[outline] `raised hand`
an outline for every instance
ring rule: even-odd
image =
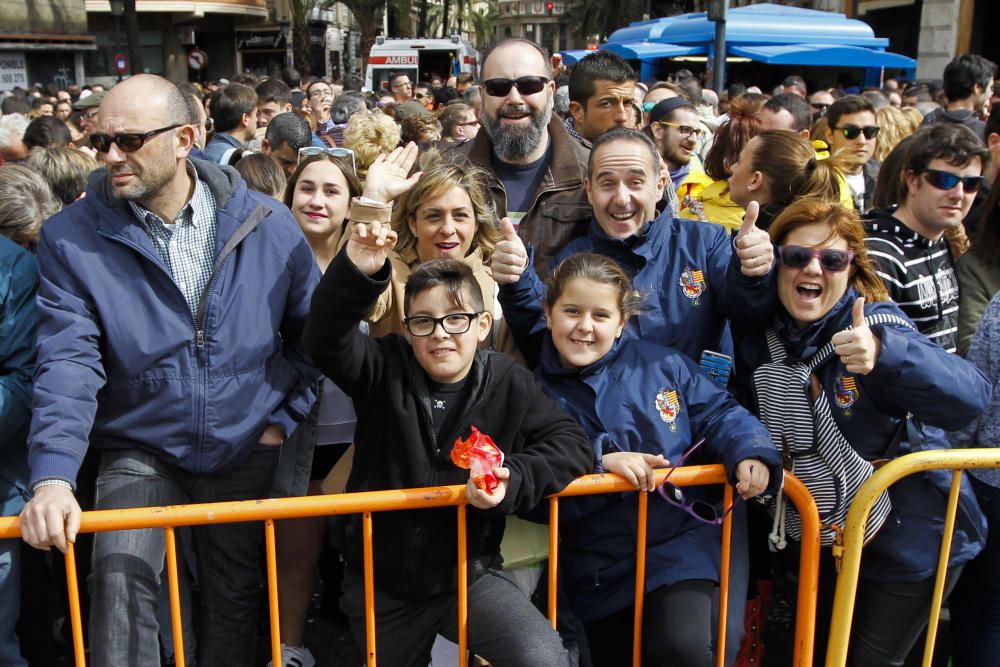
[[[418,149],[415,143],[411,141],[405,147],[398,147],[388,154],[379,155],[368,169],[363,196],[369,199],[383,203],[391,202],[414,186],[423,172],[416,172],[411,177],[409,173],[418,156]]]
[[[881,347],[881,342],[868,325],[864,313],[865,297],[859,297],[852,306],[852,328],[835,334],[832,338],[835,353],[839,356],[847,371],[856,374],[865,375],[871,372],[877,363]]]
[[[493,252],[491,260],[491,267],[494,280],[499,284],[510,284],[518,281],[527,266],[527,253],[523,243],[509,218],[504,217],[501,221],[500,226],[503,240],[497,243]]]
[[[361,272],[368,276],[375,275],[384,265],[389,253],[394,249],[397,239],[397,235],[387,223],[373,222],[369,224],[358,223],[352,226],[351,235],[346,247],[347,256]]]
[[[653,491],[657,488],[653,466],[665,467],[670,463],[661,455],[637,452],[613,452],[602,456],[602,463],[605,470],[622,476],[639,490]]]
[[[470,477],[467,483],[466,490],[466,495],[470,504],[479,509],[489,509],[499,504],[505,497],[508,485],[508,481],[510,476],[510,470],[504,467],[500,467],[495,470],[495,474],[499,482],[492,494],[486,492],[478,487],[473,479],[470,470]]]
[[[769,485],[770,474],[769,468],[761,461],[757,459],[745,459],[737,465],[736,476],[738,481],[735,490],[744,500],[759,496]]]
[[[774,257],[774,250],[767,232],[756,227],[756,223],[759,212],[759,204],[753,201],[747,206],[745,216],[734,242],[737,254],[741,263],[741,271],[744,275],[753,277],[767,275],[771,270]]]

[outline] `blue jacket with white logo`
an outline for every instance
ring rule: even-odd
[[[955,430],[969,423],[983,411],[991,398],[992,384],[980,371],[957,355],[947,353],[921,333],[899,324],[871,325],[882,344],[876,367],[867,375],[850,374],[835,354],[815,370],[839,429],[854,449],[867,460],[882,459],[901,425],[904,430],[897,454],[951,448],[944,430]],[[906,477],[889,488],[893,509],[888,520],[865,550],[861,578],[879,581],[915,581],[931,577],[936,570],[951,476],[950,471],[933,471]],[[772,325],[787,349],[789,362],[808,359],[836,333],[852,325],[852,307],[859,294],[850,287],[828,314],[799,333],[781,308]],[[963,480],[950,564],[954,566],[967,562],[982,549],[986,524],[967,479]],[[771,360],[763,331],[742,336],[736,360],[747,366],[736,373],[734,391],[743,404],[757,409],[752,383],[752,371]],[[909,320],[894,302],[866,303],[865,314],[888,313]]]
[[[316,395],[311,387],[319,375],[302,348],[301,337],[313,290],[321,277],[311,250],[287,208],[268,197],[249,191],[235,170],[196,159],[191,162],[218,202],[216,246],[213,272],[194,314],[126,201],[114,199],[104,169],[93,174],[86,196],[44,223],[37,255],[40,273],[38,359],[35,373],[29,459],[32,481],[53,477],[74,480],[88,444],[109,449],[138,448],[152,453],[169,463],[195,473],[221,472],[240,464],[250,453],[269,424],[281,425],[287,435],[307,413]]]
[[[622,450],[660,454],[676,464],[690,445],[705,437],[704,443],[679,465],[724,463],[730,482],[735,483],[735,467],[746,458],[759,458],[770,468],[771,480],[768,493],[775,493],[782,477],[780,459],[764,426],[685,356],[662,346],[633,339],[626,333],[603,358],[587,368],[564,368],[549,335],[543,339],[541,361],[536,373],[546,392],[582,424],[592,444],[598,472],[603,454]],[[563,499],[561,503],[561,566],[574,608],[584,623],[601,618],[633,604],[638,492]],[[655,493],[649,499],[646,586],[649,591],[681,581],[699,579],[720,580],[721,526],[702,523]],[[685,499],[713,503],[721,513],[721,487],[685,487]]]
[[[755,278],[744,276],[732,247],[732,239],[721,226],[674,218],[668,213],[645,225],[641,233],[626,239],[612,239],[592,220],[588,235],[571,241],[557,254],[553,265],[575,253],[591,252],[614,258],[632,278],[636,289],[645,297],[640,314],[629,319],[629,327],[637,338],[670,347],[699,362],[703,351],[710,350],[732,355],[732,342],[726,319],[737,315],[749,318],[758,312],[773,312],[776,301],[771,275]],[[538,341],[545,324],[542,307],[546,289],[528,261],[528,268],[517,283],[501,286],[500,296],[505,315],[522,352],[531,364],[537,356]]]

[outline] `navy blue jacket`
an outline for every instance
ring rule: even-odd
[[[222,472],[244,461],[269,423],[281,426],[287,435],[307,413],[316,396],[311,386],[319,375],[302,348],[300,340],[312,292],[321,276],[310,248],[289,210],[273,199],[248,190],[235,170],[193,159],[199,177],[210,188],[218,204],[215,266],[195,316],[126,201],[114,199],[103,169],[94,173],[85,196],[43,224],[38,253],[40,274],[38,363],[36,368],[29,456],[32,482],[53,476],[73,481],[89,442],[99,448],[141,448],[187,471],[202,473]]]
[[[835,354],[816,370],[838,427],[855,450],[867,460],[881,459],[908,413],[912,415],[897,454],[951,447],[943,430],[955,430],[973,421],[988,405],[993,387],[981,372],[960,357],[946,352],[914,329],[890,324],[871,327],[881,341],[881,352],[875,369],[867,375],[851,375]],[[951,473],[947,471],[935,471],[906,477],[889,488],[893,509],[888,521],[865,550],[862,578],[879,581],[915,581],[932,576],[936,570]],[[782,308],[776,317],[776,330],[789,349],[789,360],[807,359],[836,333],[852,324],[852,305],[859,295],[851,287],[827,315],[797,335]],[[963,480],[960,508],[950,562],[953,567],[969,560],[982,549],[986,524],[967,480]],[[753,332],[742,339],[736,358],[748,367],[737,373],[735,391],[745,405],[757,406],[750,384],[752,370],[770,360],[763,332]],[[908,319],[894,302],[866,303],[865,314],[884,312]]]
[[[26,444],[30,415],[31,393],[31,378],[35,361],[35,340],[37,328],[37,312],[35,297],[38,285],[38,274],[35,258],[31,253],[4,236],[0,236],[0,435],[0,503],[12,486],[24,494],[27,490],[27,449]]]
[[[598,471],[602,455],[616,451],[649,452],[677,462],[691,444],[705,437],[705,443],[680,465],[722,462],[733,484],[737,463],[748,458],[758,458],[770,467],[771,480],[768,493],[775,493],[782,479],[780,459],[764,426],[686,357],[666,347],[625,337],[599,361],[584,369],[564,368],[549,335],[544,339],[541,362],[536,372],[546,392],[581,423],[591,440]],[[633,604],[637,508],[637,492],[564,499],[561,504],[561,567],[575,611],[585,623],[601,618]],[[704,524],[654,493],[649,499],[646,588],[650,591],[681,581],[697,579],[720,580],[721,526]],[[699,499],[721,506],[720,487],[689,487],[684,490],[688,500]],[[676,402],[661,400],[675,391]]]
[[[732,241],[722,226],[675,218],[668,213],[644,226],[642,233],[623,240],[609,238],[594,219],[587,235],[571,241],[557,255],[553,265],[573,254],[591,251],[617,260],[632,278],[636,289],[645,297],[641,313],[629,319],[629,327],[638,338],[669,347],[698,362],[704,349],[732,354],[732,342],[726,319],[734,316],[749,317],[758,312],[774,312],[775,300],[771,274],[756,279],[744,276],[732,247]],[[537,358],[539,336],[546,325],[542,308],[546,289],[528,261],[528,268],[516,284],[501,286],[499,293],[505,316],[521,350],[531,365]]]

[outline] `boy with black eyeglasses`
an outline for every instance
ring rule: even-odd
[[[583,430],[542,392],[530,372],[503,355],[478,349],[489,333],[493,316],[484,310],[482,291],[468,266],[454,260],[434,260],[421,265],[407,281],[404,299],[404,333],[373,339],[358,332],[358,324],[389,284],[391,268],[387,258],[397,238],[386,224],[355,224],[345,249],[333,260],[316,292],[304,336],[308,350],[324,373],[354,399],[357,412],[356,451],[347,487],[348,492],[464,484],[471,509],[468,515],[469,649],[498,665],[554,665],[567,663],[560,638],[526,596],[501,573],[499,552],[506,514],[528,510],[593,467],[592,451]],[[390,665],[427,665],[436,633],[457,640],[456,509],[443,508],[380,513],[373,518],[377,655],[380,662]],[[363,559],[360,516],[337,517],[334,538],[347,563],[341,605],[359,642],[365,638]],[[468,437],[473,426],[492,438],[505,455],[492,494],[478,488],[468,472],[452,463],[450,452],[456,440]]]
[[[937,123],[920,128],[912,137],[900,174],[900,203],[889,208],[872,210],[867,217],[866,246],[891,297],[913,321],[921,333],[951,352],[956,350],[959,303],[959,289],[955,271],[955,257],[945,236],[948,230],[959,230],[982,182],[983,167],[989,152],[971,130],[961,124]]]

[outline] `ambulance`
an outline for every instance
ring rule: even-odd
[[[468,42],[461,40],[457,34],[450,38],[438,39],[387,39],[380,36],[372,47],[367,63],[365,89],[370,91],[389,90],[389,76],[398,72],[407,74],[412,82],[429,81],[435,74],[444,81],[460,72],[470,72],[477,77],[481,54]]]

